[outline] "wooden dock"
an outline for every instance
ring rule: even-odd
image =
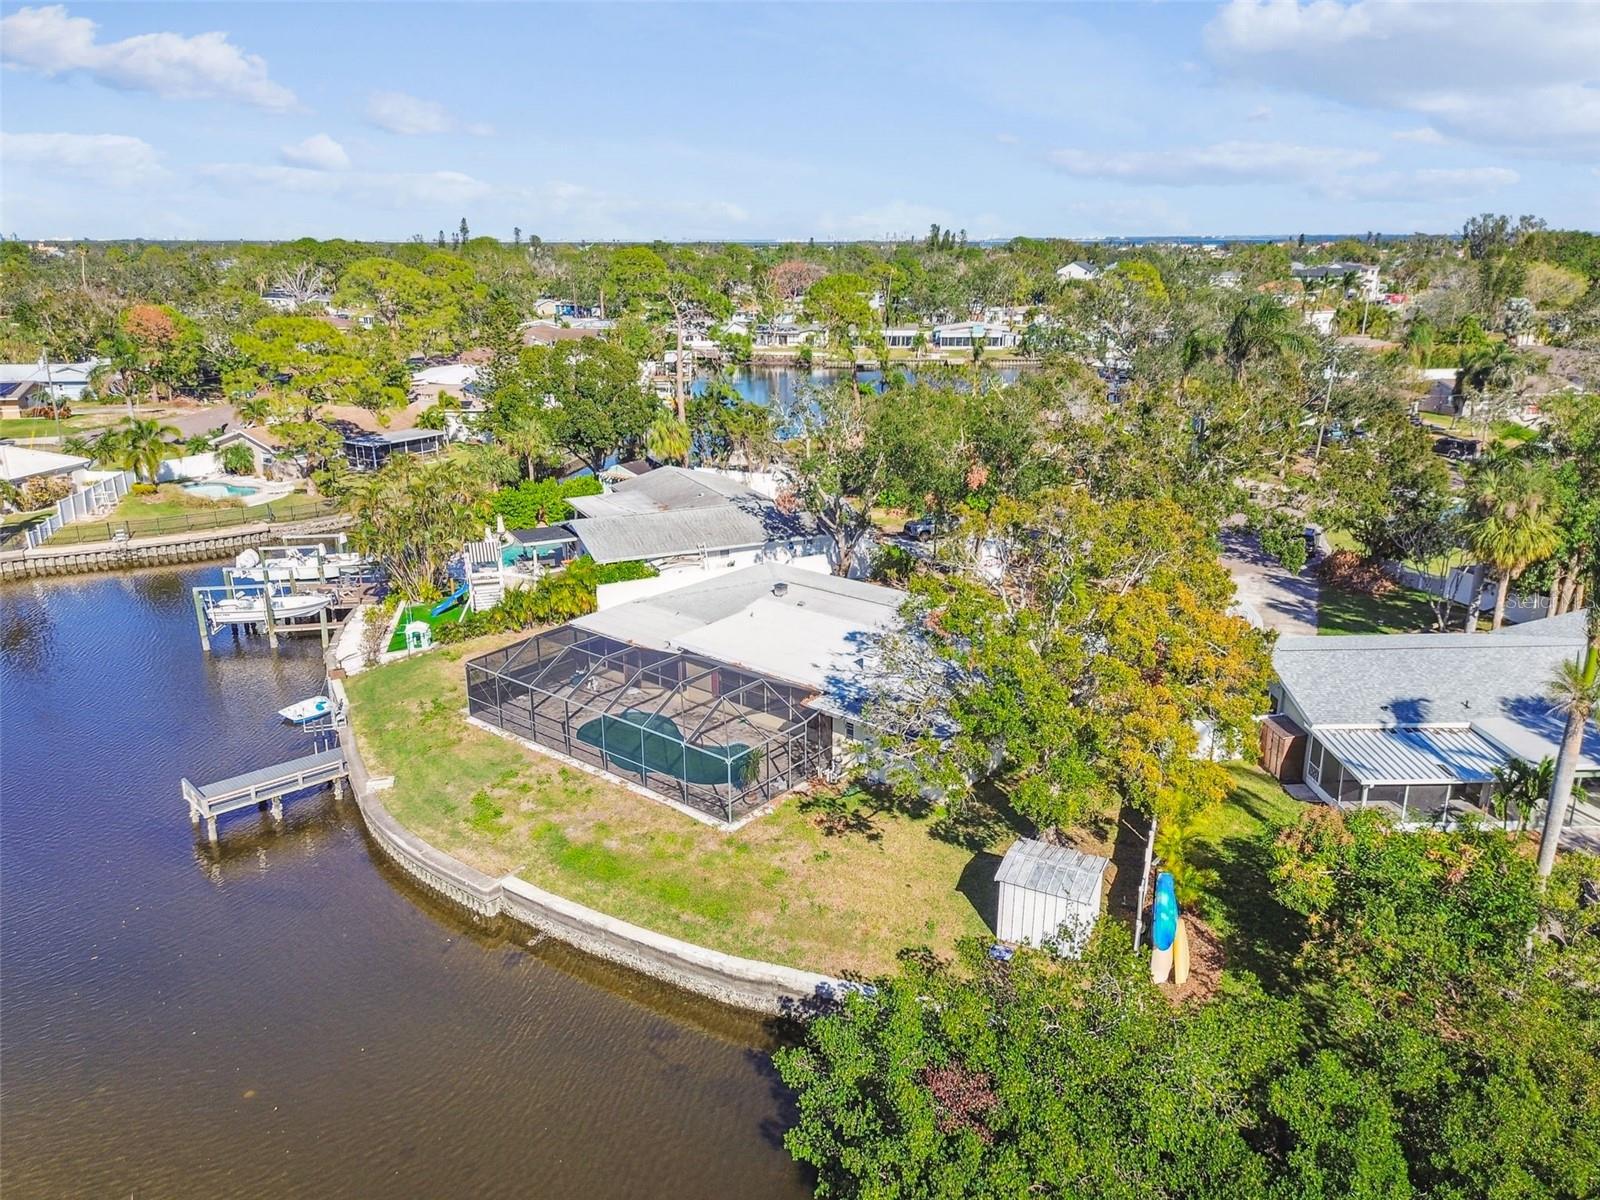
[[[282,799],[294,793],[326,785],[346,777],[348,770],[342,749],[332,748],[211,783],[195,784],[186,778],[181,780],[182,796],[188,807],[191,823],[197,827],[204,819],[210,841],[217,841],[217,818],[223,814],[263,804],[269,804],[274,820],[282,821]]]

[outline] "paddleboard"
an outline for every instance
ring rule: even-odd
[[[1181,919],[1177,925],[1175,938],[1172,950],[1172,976],[1174,984],[1181,986],[1186,983],[1190,973],[1190,947],[1186,924]]]
[[[1170,975],[1173,961],[1173,950],[1169,947],[1165,949],[1156,949],[1152,951],[1151,966],[1151,977],[1153,982],[1157,984],[1163,984],[1167,982]]]
[[[1178,908],[1173,877],[1168,871],[1159,873],[1154,900],[1151,931],[1152,945],[1159,950],[1170,950],[1176,935],[1178,919]]]

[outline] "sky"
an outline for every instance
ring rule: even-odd
[[[474,234],[537,234],[547,240],[873,238],[923,235],[933,221],[979,238],[1453,231],[1475,212],[1535,213],[1557,227],[1600,228],[1600,5],[1390,0],[1229,0],[1225,4],[737,4],[139,3],[0,6],[0,232],[31,238],[430,238],[466,218]]]

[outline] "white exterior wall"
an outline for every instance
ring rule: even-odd
[[[170,482],[183,479],[197,479],[221,473],[215,452],[208,452],[164,460],[158,469],[156,477],[158,482]]]
[[[997,934],[999,941],[1040,946],[1049,939],[1060,939],[1060,950],[1076,957],[1096,918],[1097,912],[1069,899],[1037,892],[1011,884],[1001,884],[998,889]]]

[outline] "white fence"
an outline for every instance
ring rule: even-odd
[[[1384,563],[1385,573],[1404,586],[1438,596],[1448,596],[1453,603],[1467,605],[1471,603],[1475,570],[1472,565],[1451,568],[1443,575],[1421,572],[1392,561]],[[1507,623],[1518,624],[1543,618],[1549,614],[1550,598],[1538,593],[1509,592],[1507,597],[1505,619]],[[1485,581],[1478,594],[1478,612],[1492,611],[1495,600],[1496,587],[1491,573],[1486,573]]]
[[[121,471],[96,480],[57,502],[54,511],[46,518],[26,531],[28,547],[32,549],[43,544],[65,525],[94,517],[113,507],[127,494],[135,479],[131,472]]]

